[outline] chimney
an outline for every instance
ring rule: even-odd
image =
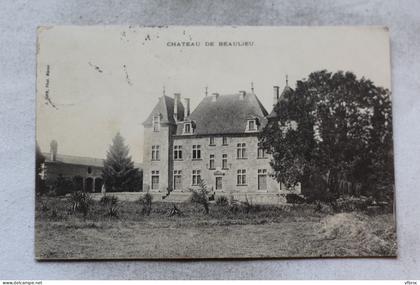
[[[212,93],[211,97],[212,95],[212,102],[216,102],[218,97],[219,97],[219,93]]]
[[[244,99],[246,95],[246,91],[241,90],[240,92],[239,90],[239,95],[240,93],[239,98],[241,100],[243,100]]]
[[[278,102],[279,96],[279,86],[273,86],[273,103],[274,107]]]
[[[51,161],[56,161],[57,155],[58,144],[56,140],[52,140],[50,144],[50,157]]]
[[[174,93],[174,118],[177,122],[178,120],[178,105],[180,102],[181,98],[181,94],[179,93]]]
[[[184,99],[185,101],[184,116],[184,121],[190,114],[190,98],[186,98]]]

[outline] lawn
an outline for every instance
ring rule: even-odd
[[[182,212],[181,216],[167,217],[174,204],[168,203],[153,203],[151,215],[147,216],[143,214],[141,205],[135,202],[119,202],[118,217],[107,217],[105,208],[95,201],[87,217],[70,214],[68,198],[45,198],[37,199],[36,212],[36,258],[41,259],[89,259],[136,258],[140,259],[161,258],[192,258],[301,257],[370,256],[395,256],[397,247],[393,213],[373,213],[359,212],[333,213],[328,210],[319,210],[312,205],[254,206],[242,207],[233,210],[228,206],[211,205],[209,215],[205,215],[203,209],[197,205],[186,203],[175,204]]]

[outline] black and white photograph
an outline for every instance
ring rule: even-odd
[[[146,27],[136,26],[42,26],[37,29],[36,131],[35,216],[35,258],[39,260],[130,259],[215,259],[369,257],[397,257],[390,48],[389,33],[386,27],[357,27],[177,26]]]

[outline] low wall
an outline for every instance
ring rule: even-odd
[[[116,197],[121,201],[135,201],[142,197],[147,193],[145,192],[109,192],[105,195],[112,196],[111,195]],[[104,194],[100,193],[91,193],[91,196],[93,200],[99,201],[104,195]],[[154,202],[155,201],[161,201],[162,199],[162,194],[156,193],[149,193],[152,194]]]
[[[247,201],[252,204],[263,204],[272,205],[281,204],[285,204],[286,202],[285,194],[275,193],[257,193],[259,192],[251,193],[245,193],[235,192],[231,193],[227,192],[216,192],[215,195],[215,199],[216,201],[217,197],[224,196],[229,199],[232,195],[235,200],[237,200],[243,202]]]
[[[264,204],[271,205],[282,204],[286,204],[285,194],[281,193],[264,193],[256,192],[252,193],[230,192],[219,191],[215,193],[214,200],[221,196],[225,196],[226,198],[230,199],[231,195],[236,200],[243,202],[247,201],[253,204]],[[164,199],[161,198],[166,195],[161,192],[149,192],[153,197],[153,201],[158,202],[170,202],[174,203],[179,202],[184,202],[188,200],[190,196],[190,192],[172,192],[169,196]],[[144,196],[147,192],[109,192],[105,195],[112,195],[117,197],[121,201],[135,201]],[[98,201],[103,197],[103,193],[91,193],[91,197],[95,200]]]

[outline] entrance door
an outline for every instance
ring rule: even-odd
[[[181,175],[174,175],[174,189],[177,190],[181,189],[182,187]]]
[[[216,190],[221,190],[222,188],[222,177],[216,177]]]
[[[266,190],[267,188],[267,175],[258,175],[258,190]]]

